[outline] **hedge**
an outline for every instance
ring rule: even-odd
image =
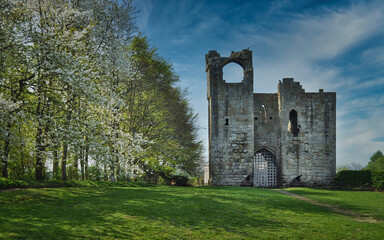
[[[334,179],[334,182],[336,186],[359,189],[365,189],[370,188],[383,189],[384,187],[384,171],[357,170],[345,170],[337,173]]]

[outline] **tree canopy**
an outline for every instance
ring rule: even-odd
[[[384,171],[384,157],[383,153],[379,150],[378,150],[370,157],[370,161],[366,167],[364,168],[367,170],[380,171]]]
[[[192,175],[196,173],[198,163],[201,159],[202,144],[197,139],[196,117],[186,98],[186,92],[175,85],[179,80],[171,65],[161,57],[142,34],[136,34],[135,19],[138,13],[129,0],[0,0],[0,152],[2,177],[17,179],[63,179],[125,180],[137,177],[156,182],[159,178],[166,179],[176,172]]]

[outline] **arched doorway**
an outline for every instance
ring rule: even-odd
[[[264,148],[261,149],[255,153],[254,158],[254,186],[257,187],[276,187],[277,185],[277,174],[276,161],[275,157],[271,152]]]

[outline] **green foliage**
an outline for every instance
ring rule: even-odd
[[[4,189],[19,188],[25,188],[29,186],[28,182],[21,180],[10,180],[6,178],[0,177],[0,189]]]
[[[335,177],[334,182],[337,186],[345,187],[355,189],[373,189],[371,188],[380,189],[384,189],[384,171],[357,170],[344,170],[337,173]]]
[[[101,0],[64,1],[50,0],[2,0],[0,6],[0,16],[2,24],[0,28],[0,168],[2,176],[10,179],[43,180],[53,179],[72,180],[108,180],[126,180],[143,175],[148,182],[156,182],[161,178],[166,179],[180,169],[191,175],[196,174],[197,162],[201,161],[202,144],[197,140],[195,115],[187,102],[186,91],[174,86],[179,80],[170,63],[161,57],[142,35],[132,36],[136,29],[134,21],[137,13],[130,0],[117,1]],[[47,166],[53,165],[52,172],[47,173]]]
[[[191,180],[189,181],[191,185],[196,186],[204,186],[204,177],[190,177],[189,179]]]
[[[376,151],[370,158],[370,161],[373,162],[374,162],[378,159],[384,156],[382,152],[380,150]]]
[[[371,185],[377,189],[381,189],[382,191],[384,188],[384,171],[372,171],[372,182],[373,184]]]
[[[162,186],[160,187],[112,187],[96,188],[92,187],[70,188],[32,189],[18,191],[0,193],[0,239],[381,239],[384,234],[384,222],[373,223],[359,222],[346,215],[335,213],[330,210],[304,202],[268,189],[229,187],[208,187],[182,188]],[[328,203],[338,204],[343,208],[349,209],[374,216],[377,220],[384,220],[384,211],[382,206],[384,194],[376,192],[340,192],[300,188],[300,194]]]
[[[379,150],[371,156],[370,161],[368,164],[365,168],[366,170],[379,171],[384,171],[384,157],[383,153]]]
[[[345,170],[337,173],[334,180],[335,184],[339,186],[351,188],[364,188],[372,186],[372,176],[371,171],[365,170]]]
[[[103,175],[101,169],[99,167],[95,166],[90,166],[88,170],[88,179],[91,181],[101,181],[103,179]]]
[[[98,187],[121,187],[144,186],[152,186],[151,184],[139,182],[120,182],[98,181],[76,181],[72,180],[68,181],[60,181],[56,180],[46,181],[21,180],[11,180],[6,178],[0,177],[0,189],[26,188],[35,188],[68,187],[87,187],[91,186]]]

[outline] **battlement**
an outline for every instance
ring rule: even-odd
[[[296,91],[299,93],[304,93],[305,91],[305,89],[303,89],[301,84],[299,83],[301,82],[296,82],[295,83],[294,78],[283,78],[282,83],[280,80],[278,86],[279,91],[285,90],[288,91],[292,91],[290,92]]]

